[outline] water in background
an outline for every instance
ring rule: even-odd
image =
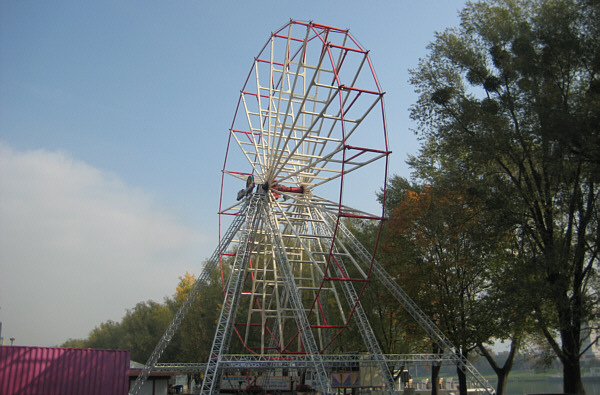
[[[520,395],[546,393],[562,393],[563,387],[562,379],[556,379],[534,378],[530,379],[524,378],[510,379],[510,376],[509,379],[506,395]],[[596,378],[584,378],[583,380],[587,395],[600,395],[600,377]],[[494,385],[496,384],[493,380],[489,382]]]

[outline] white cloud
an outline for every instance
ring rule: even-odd
[[[15,344],[48,346],[60,344],[68,338],[85,338],[93,327],[109,319],[117,321],[138,302],[151,299],[161,302],[163,297],[173,293],[179,277],[187,271],[199,272],[201,262],[200,245],[206,240],[198,232],[184,225],[182,220],[154,202],[150,194],[124,184],[119,178],[75,159],[64,153],[41,150],[20,152],[0,142],[0,319],[3,323],[2,336],[16,338]]]

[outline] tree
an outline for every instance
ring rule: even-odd
[[[84,347],[102,349],[129,349],[123,345],[124,334],[120,323],[110,320],[108,320],[93,329],[84,343]]]
[[[215,331],[221,307],[223,297],[220,273],[216,270],[212,275],[209,283],[204,285],[196,299],[188,311],[177,332],[180,350],[177,361],[180,362],[195,362],[208,360]],[[179,277],[180,281],[177,286],[173,299],[171,308],[176,311],[179,307],[184,302],[196,281],[195,275],[186,272],[185,276]]]
[[[376,276],[371,275],[370,282],[361,298],[361,304],[368,318],[382,351],[387,354],[423,353],[423,334],[418,331],[418,327],[406,322],[405,312],[402,307],[389,291],[386,286],[379,281]],[[379,232],[379,225],[372,222],[356,219],[346,219],[345,224],[353,234],[367,250],[372,250],[375,246]],[[405,180],[397,176],[392,176],[388,182],[386,211],[388,215],[396,205],[400,203],[403,195],[399,191],[404,189]],[[342,334],[344,340],[339,343],[345,347],[343,351],[360,350],[364,345],[357,327],[353,325]],[[377,256],[377,261],[389,270],[395,270],[395,264],[400,260],[398,256],[391,257],[379,252]],[[381,204],[383,197],[383,191],[378,195],[378,199]],[[386,236],[381,236],[382,244],[384,240]],[[396,272],[390,274],[395,277]],[[348,268],[351,272],[353,267]]]
[[[121,322],[121,330],[123,331],[122,348],[131,350],[131,356],[132,360],[145,362],[150,356],[173,318],[173,312],[165,305],[149,300],[150,301],[138,303],[134,308],[127,311]],[[164,361],[170,359],[167,351],[163,357]]]
[[[60,347],[73,348],[85,348],[86,346],[86,340],[84,339],[77,339],[69,338],[69,339],[60,345]]]
[[[491,287],[491,271],[498,259],[496,237],[491,235],[482,219],[483,213],[475,202],[470,202],[459,192],[439,186],[422,187],[422,192],[406,191],[404,199],[393,209],[386,227],[386,237],[383,249],[384,255],[396,258],[388,270],[426,314],[431,317],[457,348],[462,357],[466,358],[481,340],[482,334],[490,335],[496,332],[485,319],[488,315],[479,308],[479,303]],[[457,369],[462,394],[466,394],[467,386],[465,371]],[[431,380],[437,382],[437,376]],[[434,352],[438,351],[434,344]]]
[[[531,311],[524,295],[530,294],[527,288],[527,281],[513,281],[519,277],[510,272],[519,264],[508,256],[506,260],[500,261],[498,266],[492,269],[491,286],[485,296],[478,302],[480,319],[490,324],[485,326],[490,332],[482,333],[477,343],[479,353],[484,356],[498,377],[496,389],[497,395],[503,395],[506,391],[509,373],[512,369],[517,355],[524,341],[530,337],[533,332],[531,320],[529,318]],[[485,343],[493,343],[499,340],[509,343],[510,348],[502,366],[498,363],[493,353]],[[518,251],[505,246],[508,254],[514,253],[518,258]]]
[[[440,158],[451,164],[450,169],[486,187],[479,190],[489,210],[513,225],[523,247],[520,251],[524,271],[536,291],[528,295],[537,328],[542,332],[563,365],[564,393],[584,393],[579,363],[583,327],[594,318],[594,308],[598,301],[593,285],[598,269],[598,254],[600,147],[600,41],[598,25],[600,8],[598,1],[574,0],[494,0],[486,2],[469,3],[461,13],[461,26],[438,34],[429,48],[429,54],[412,73],[411,80],[420,96],[410,112],[425,145],[417,161],[426,164],[423,175],[437,167]]]

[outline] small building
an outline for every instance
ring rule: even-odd
[[[0,395],[104,395],[108,394],[119,395],[128,395],[128,376],[130,357],[129,351],[121,350],[111,350],[46,347],[0,346]]]
[[[169,392],[169,388],[170,384],[174,383],[174,377],[180,374],[178,372],[166,371],[155,371],[157,370],[151,372],[151,373],[137,395],[167,395]],[[137,378],[141,373],[144,368],[143,364],[133,361],[130,362],[129,377],[129,388],[132,389]]]

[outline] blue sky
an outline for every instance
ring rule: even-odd
[[[5,338],[15,337],[15,344],[48,346],[60,344],[68,338],[85,338],[93,327],[109,319],[117,321],[138,302],[150,299],[158,301],[173,293],[179,277],[188,272],[199,274],[203,260],[210,256],[216,245],[220,178],[228,132],[239,94],[252,62],[272,32],[294,18],[348,29],[369,52],[385,96],[391,151],[390,171],[408,177],[407,156],[419,150],[407,109],[417,100],[409,81],[408,69],[415,67],[437,32],[459,24],[457,13],[466,1],[226,1],[13,1],[0,1],[0,314]],[[365,192],[365,205],[375,205],[375,191]]]

